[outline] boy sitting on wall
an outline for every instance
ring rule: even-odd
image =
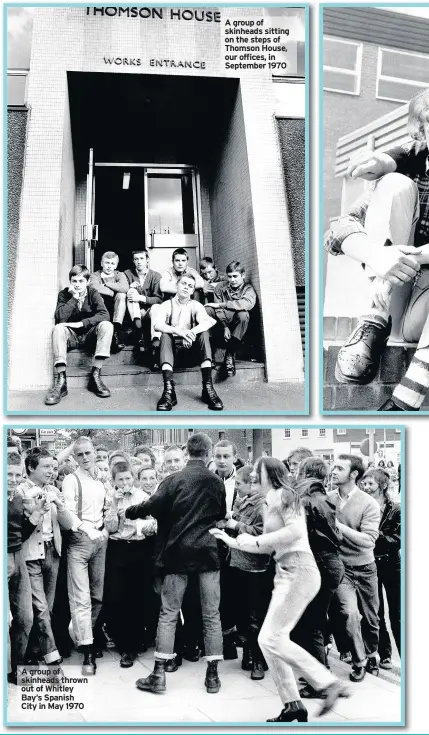
[[[114,251],[109,251],[104,253],[101,259],[101,270],[98,270],[91,274],[90,278],[89,285],[96,289],[102,297],[109,314],[114,327],[112,342],[113,351],[120,352],[124,347],[122,331],[122,326],[126,309],[126,294],[128,290],[128,282],[124,273],[118,271],[119,256]]]
[[[59,291],[55,315],[55,325],[52,331],[52,341],[54,364],[54,383],[47,393],[45,400],[46,405],[56,405],[68,394],[66,373],[67,351],[82,346],[94,353],[94,363],[88,385],[88,389],[100,397],[110,397],[110,391],[101,379],[101,369],[105,359],[110,356],[110,349],[113,333],[113,325],[109,319],[109,315],[102,297],[95,288],[89,285],[90,272],[85,265],[75,265],[69,272],[69,286]]]
[[[218,321],[212,333],[215,340],[216,331],[226,345],[224,364],[224,369],[227,376],[232,376],[236,375],[235,355],[241,344],[248,327],[250,316],[250,312],[255,306],[257,297],[255,291],[250,283],[246,282],[246,274],[245,269],[239,261],[233,261],[226,268],[227,282],[221,282],[216,285],[214,292],[214,302],[206,306],[207,313]]]

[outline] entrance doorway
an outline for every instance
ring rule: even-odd
[[[92,270],[98,269],[104,252],[112,250],[119,255],[119,269],[123,271],[133,266],[132,252],[146,247],[150,255],[151,269],[162,272],[171,266],[173,250],[180,247],[187,248],[190,267],[198,268],[201,246],[199,179],[197,170],[191,166],[139,164],[135,163],[91,163],[92,150],[90,156],[90,166],[87,181],[86,243],[85,253],[88,267]]]

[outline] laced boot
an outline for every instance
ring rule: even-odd
[[[227,352],[225,356],[224,367],[225,372],[228,377],[234,377],[236,374],[236,370],[235,359],[234,354]]]
[[[46,395],[45,402],[46,405],[54,405],[59,403],[63,397],[68,395],[67,383],[67,379],[65,370],[60,372],[55,375],[54,382],[53,386],[49,389]]]
[[[174,381],[170,380],[164,380],[164,389],[161,397],[157,404],[157,411],[171,411],[173,407],[177,405],[177,399],[175,391],[175,385]]]
[[[243,643],[243,654],[241,666],[242,670],[247,671],[252,671],[253,662],[249,643]]]
[[[210,410],[219,411],[223,410],[224,406],[222,401],[215,391],[212,381],[211,376],[210,378],[203,380],[203,385],[201,399],[207,405]]]
[[[303,722],[308,722],[308,712],[302,702],[298,700],[299,701],[293,701],[286,704],[278,717],[268,719],[267,722],[290,722],[294,721]]]
[[[208,693],[216,693],[220,691],[221,684],[218,673],[218,660],[207,662],[207,669],[206,673],[205,682],[206,689]]]
[[[82,646],[84,657],[82,665],[82,674],[86,676],[92,676],[96,674],[96,669],[97,669],[95,652],[92,646]]]
[[[103,382],[101,378],[101,368],[93,367],[89,381],[88,386],[88,390],[94,393],[99,397],[105,398],[110,397],[111,393],[107,386]]]
[[[137,680],[136,683],[137,688],[143,691],[148,691],[154,693],[162,693],[166,691],[165,661],[155,661],[154,670],[147,678],[142,678]]]

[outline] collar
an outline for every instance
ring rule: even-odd
[[[195,458],[193,459],[188,459],[188,461],[186,467],[191,466],[197,466],[197,465],[206,467],[205,461],[203,459]],[[179,474],[177,473],[173,473],[173,476]]]
[[[93,472],[94,470],[94,474],[91,474],[91,472],[87,470],[85,470],[80,467],[78,467],[75,471],[75,473],[79,473],[85,478],[89,478],[92,480],[100,481],[98,477],[97,476],[97,467],[95,466]]]
[[[149,271],[149,267],[145,272],[141,273],[137,272],[137,270],[134,270],[134,275],[136,275],[138,279],[141,277],[146,277]]]
[[[339,490],[337,488],[337,494],[341,502],[345,502],[349,500],[352,495],[358,490],[358,487],[356,486],[347,494],[349,495],[343,496],[341,495]]]
[[[262,502],[266,503],[266,497],[261,493],[253,493],[255,494],[244,496],[242,499],[241,497],[242,505],[246,504],[250,505],[254,505],[259,504],[262,500]]]
[[[236,469],[234,466],[231,472],[228,476],[224,477],[222,477],[218,471],[217,469],[215,472],[215,474],[219,476],[221,480],[225,481],[224,482],[235,477],[236,473]]]
[[[173,301],[180,306],[184,306],[190,303],[191,301],[190,297],[185,301],[180,301],[177,295],[177,294],[172,298],[172,302]]]

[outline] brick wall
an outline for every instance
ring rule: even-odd
[[[305,119],[278,119],[277,124],[284,176],[286,196],[290,215],[291,239],[292,243],[294,267],[296,286],[305,286]]]

